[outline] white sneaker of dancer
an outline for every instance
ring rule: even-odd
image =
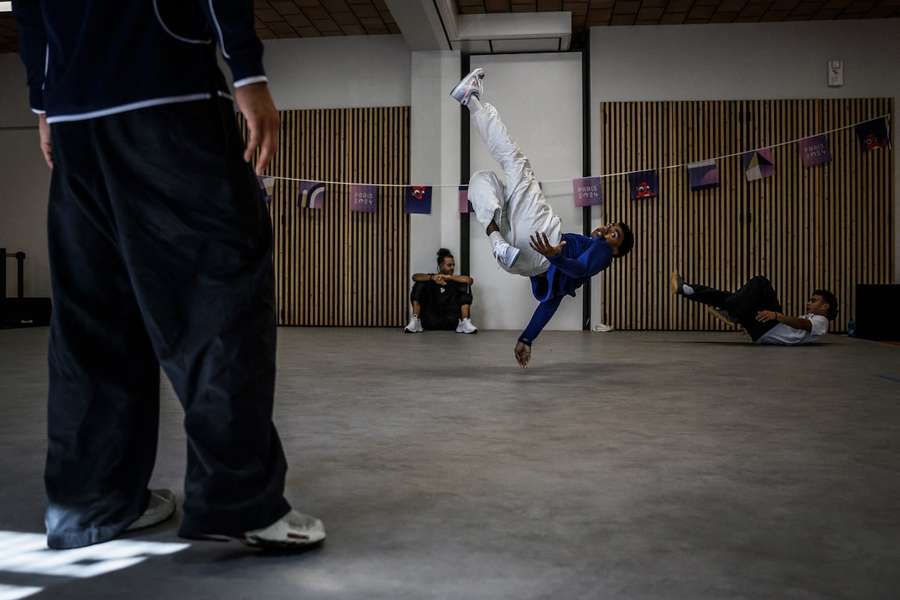
[[[456,332],[462,334],[476,334],[478,330],[471,321],[470,318],[460,319]]]
[[[479,97],[483,92],[483,81],[485,74],[483,68],[476,68],[463,78],[454,88],[451,92],[450,96],[465,106],[468,102],[471,96]]]
[[[422,326],[421,321],[416,315],[413,315],[410,320],[409,324],[404,328],[404,333],[419,333],[424,331]]]
[[[246,532],[242,541],[247,545],[256,547],[288,549],[314,545],[324,540],[326,535],[323,523],[317,518],[292,510],[274,523],[265,528]]]
[[[520,250],[505,241],[499,241],[495,240],[492,244],[492,252],[495,258],[507,269],[511,268],[520,254]]]

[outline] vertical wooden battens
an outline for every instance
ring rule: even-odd
[[[408,305],[409,217],[405,213],[403,187],[378,187],[378,208],[375,214],[352,212],[349,206],[349,185],[326,185],[326,196],[323,209],[311,209],[299,206],[299,182],[276,179],[270,211],[273,223],[276,288],[280,325],[297,326],[401,327],[404,323]],[[296,110],[281,111],[280,147],[268,172],[273,176],[307,180],[393,184],[409,184],[409,107]]]
[[[626,176],[605,179],[607,218],[628,223],[636,233],[633,253],[605,273],[603,321],[623,330],[725,330],[724,326],[707,316],[698,305],[673,297],[668,288],[668,273],[675,268],[689,281],[732,291],[757,273],[771,278],[787,313],[802,313],[809,294],[818,287],[828,288],[837,295],[842,312],[831,328],[842,332],[855,311],[855,283],[890,283],[893,271],[893,210],[894,176],[891,148],[864,153],[852,128],[828,135],[833,161],[820,167],[803,167],[797,143],[774,148],[775,176],[748,183],[739,156],[718,161],[720,188],[690,192],[686,168],[659,171],[659,197],[649,200],[631,200]],[[687,163],[780,143],[893,113],[892,98],[861,99],[662,102],[602,102],[602,173],[615,173]]]

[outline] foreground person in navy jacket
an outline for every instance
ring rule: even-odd
[[[14,0],[13,11],[18,24],[32,110],[39,115],[40,146],[52,174],[48,213],[48,229],[54,309],[50,328],[46,528],[50,548],[72,548],[107,541],[125,531],[153,525],[173,515],[174,495],[169,490],[147,490],[156,457],[159,411],[159,368],[167,373],[184,408],[188,448],[181,536],[221,535],[238,538],[251,545],[299,546],[319,542],[326,536],[321,521],[294,511],[283,496],[287,464],[272,418],[275,372],[276,321],[270,220],[249,161],[258,149],[257,173],[264,171],[276,148],[279,119],[262,65],[263,48],[254,31],[253,0]],[[217,63],[217,47],[233,72],[236,102],[251,132],[245,144],[237,127],[231,95]]]

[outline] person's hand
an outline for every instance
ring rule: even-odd
[[[446,285],[447,282],[445,276],[440,274],[438,274],[433,276],[432,280],[438,285],[442,286]]]
[[[762,310],[757,312],[756,319],[757,321],[763,323],[768,322],[774,320],[779,320],[779,313],[772,311],[766,310]]]
[[[608,226],[601,226],[594,229],[591,233],[591,238],[601,237],[605,236],[608,232],[609,228]]]
[[[52,155],[52,145],[50,133],[50,126],[47,122],[46,114],[39,114],[39,138],[40,148],[44,158],[49,168],[52,170],[54,166]]]
[[[531,356],[531,347],[523,342],[519,341],[516,346],[514,352],[517,363],[523,368],[526,368]]]
[[[250,162],[256,150],[260,148],[260,154],[255,169],[256,175],[263,175],[277,148],[280,123],[280,118],[266,83],[260,82],[239,87],[235,91],[235,98],[238,106],[246,121],[249,135],[243,157],[246,162]]]
[[[561,241],[556,247],[550,244],[546,234],[542,233],[535,233],[530,238],[530,246],[538,253],[548,258],[554,257],[560,254],[567,242]]]

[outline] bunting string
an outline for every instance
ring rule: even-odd
[[[797,144],[802,141],[851,129],[863,124],[882,119],[890,121],[891,115],[887,113],[848,125],[790,140],[742,151],[704,159],[700,159],[693,162],[718,161],[741,156],[750,153]],[[360,182],[331,181],[315,179],[308,179],[271,175],[266,174],[264,178],[283,181],[304,182],[314,182],[325,185],[334,186],[366,186],[388,188],[407,188],[413,185],[435,188],[456,188],[465,187],[465,184],[429,184],[425,183],[417,184],[368,183]],[[694,163],[681,163],[658,167],[652,167],[593,176],[591,178],[608,178],[625,176],[650,171],[663,171],[684,168]],[[558,179],[544,179],[540,180],[542,184],[558,183],[568,183],[583,176]]]

